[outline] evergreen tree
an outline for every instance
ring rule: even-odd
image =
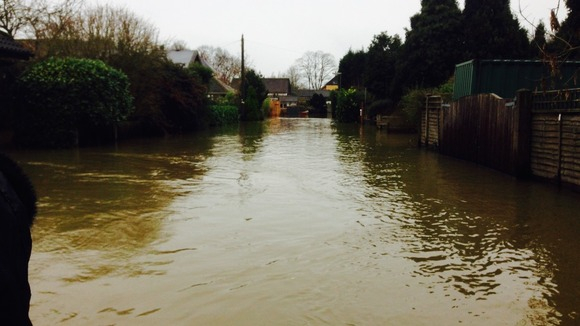
[[[463,15],[463,24],[467,59],[519,59],[529,57],[529,44],[526,31],[521,27],[511,11],[509,0],[466,0]]]
[[[246,113],[245,117],[241,117],[243,121],[258,121],[264,119],[263,111],[261,109],[261,102],[259,102],[256,90],[253,86],[249,86],[246,94],[246,98],[244,102],[246,109]]]
[[[390,36],[385,32],[375,35],[367,54],[366,77],[366,85],[369,92],[377,99],[383,99],[392,98],[392,92],[393,82],[396,71],[396,66],[400,50],[402,46],[402,41],[398,35]]]
[[[565,2],[568,9],[568,16],[562,23],[559,31],[557,35],[561,40],[565,41],[560,46],[560,51],[564,56],[565,59],[580,59],[580,53],[577,49],[580,45],[580,1],[576,0],[566,0]]]
[[[444,82],[453,74],[455,66],[461,59],[459,48],[461,41],[461,13],[455,0],[421,0],[421,12],[411,17],[411,29],[406,31],[406,40],[401,52],[402,56],[397,69],[396,85],[403,89],[417,87],[432,87],[437,86]],[[396,99],[401,94],[394,94]]]
[[[535,59],[541,59],[545,57],[545,53],[547,44],[547,40],[546,37],[547,31],[543,22],[540,22],[536,27],[534,34],[534,38],[532,40],[530,45],[531,51],[531,57]]]
[[[268,92],[262,80],[263,76],[251,69],[245,73],[245,84],[244,82],[246,96],[243,100],[245,108],[244,115],[239,118],[243,121],[255,121],[264,119],[261,109],[261,105],[266,98]]]
[[[340,87],[348,89],[352,87],[357,89],[364,87],[366,65],[367,55],[364,50],[361,50],[354,52],[350,48],[348,52],[340,61],[339,66],[339,71],[341,74]]]

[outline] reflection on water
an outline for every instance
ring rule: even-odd
[[[580,283],[569,277],[570,273],[578,275],[578,257],[571,251],[580,245],[577,235],[580,230],[580,222],[577,217],[577,194],[557,190],[550,186],[518,181],[482,168],[429,153],[419,152],[418,156],[400,155],[405,151],[404,142],[393,144],[397,137],[380,135],[361,144],[357,140],[341,148],[352,157],[354,152],[362,160],[362,171],[365,213],[360,225],[372,225],[368,237],[373,247],[396,246],[400,256],[417,263],[411,274],[427,285],[430,294],[443,293],[458,303],[453,308],[473,309],[470,313],[477,317],[498,312],[496,298],[502,298],[508,306],[506,312],[517,312],[515,302],[524,302],[525,315],[516,317],[513,322],[502,320],[506,324],[576,324],[580,305],[579,295]],[[563,259],[568,267],[561,274],[555,263]],[[557,281],[563,273],[567,281]],[[394,255],[395,251],[391,250],[383,254]]]
[[[164,322],[179,325],[444,325],[572,325],[578,323],[580,304],[580,273],[578,195],[549,185],[520,181],[480,167],[417,149],[414,136],[388,134],[353,125],[336,125],[325,119],[278,119],[190,136],[125,142],[116,147],[53,152],[35,151],[13,153],[36,184],[40,199],[40,213],[34,229],[34,250],[30,266],[33,292],[32,318],[36,325],[115,325],[157,325]]]

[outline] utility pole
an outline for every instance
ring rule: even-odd
[[[244,37],[242,33],[241,42],[241,76],[240,91],[241,99],[240,116],[241,120],[245,119],[246,118],[245,99],[246,96],[245,91],[246,87],[245,86],[246,81],[245,78],[244,45]]]

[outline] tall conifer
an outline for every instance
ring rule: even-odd
[[[559,51],[563,54],[564,59],[572,59],[576,60],[580,59],[580,51],[576,49],[580,46],[580,1],[576,0],[566,0],[565,2],[568,9],[568,17],[562,22],[561,27],[557,35],[562,40],[566,42],[558,42],[560,43],[565,43],[559,46],[563,48]]]
[[[546,37],[547,31],[543,22],[540,22],[536,27],[534,34],[534,37],[531,42],[531,55],[533,59],[543,59],[545,56],[547,41]]]
[[[520,25],[511,10],[509,0],[466,0],[463,15],[463,22],[465,42],[465,53],[472,59],[521,59],[529,57],[529,43],[526,31]]]
[[[440,85],[453,75],[455,65],[461,61],[461,13],[456,0],[421,0],[421,12],[411,17],[411,29],[407,31],[401,59],[397,71],[397,82],[402,88],[427,87],[434,87]]]

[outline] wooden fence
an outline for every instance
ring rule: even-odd
[[[481,94],[473,96],[464,97],[447,105],[440,103],[437,109],[433,96],[427,98],[427,102],[422,115],[421,144],[430,147],[436,147],[441,153],[481,164],[503,172],[518,175],[527,173],[525,166],[529,164],[526,158],[529,154],[525,145],[529,140],[527,129],[521,122],[530,123],[525,114],[521,114],[521,106],[516,106],[514,101],[500,98],[492,94]],[[523,97],[520,103],[525,103]]]
[[[437,101],[435,97],[429,97],[423,110],[420,141],[422,145],[437,148],[441,153],[471,161],[517,176],[535,176],[574,186],[580,187],[580,89],[539,92],[520,91],[514,100],[501,99],[491,94],[483,94],[461,98],[447,106]]]
[[[531,105],[532,111],[531,171],[533,175],[544,178],[551,179],[558,182],[580,186],[580,89],[573,89],[569,90],[555,91],[533,93]]]
[[[427,96],[426,101],[425,107],[422,113],[421,126],[421,137],[420,142],[430,147],[437,147],[439,144],[439,131],[441,111],[443,105],[443,101],[441,96],[431,95],[433,96]]]

